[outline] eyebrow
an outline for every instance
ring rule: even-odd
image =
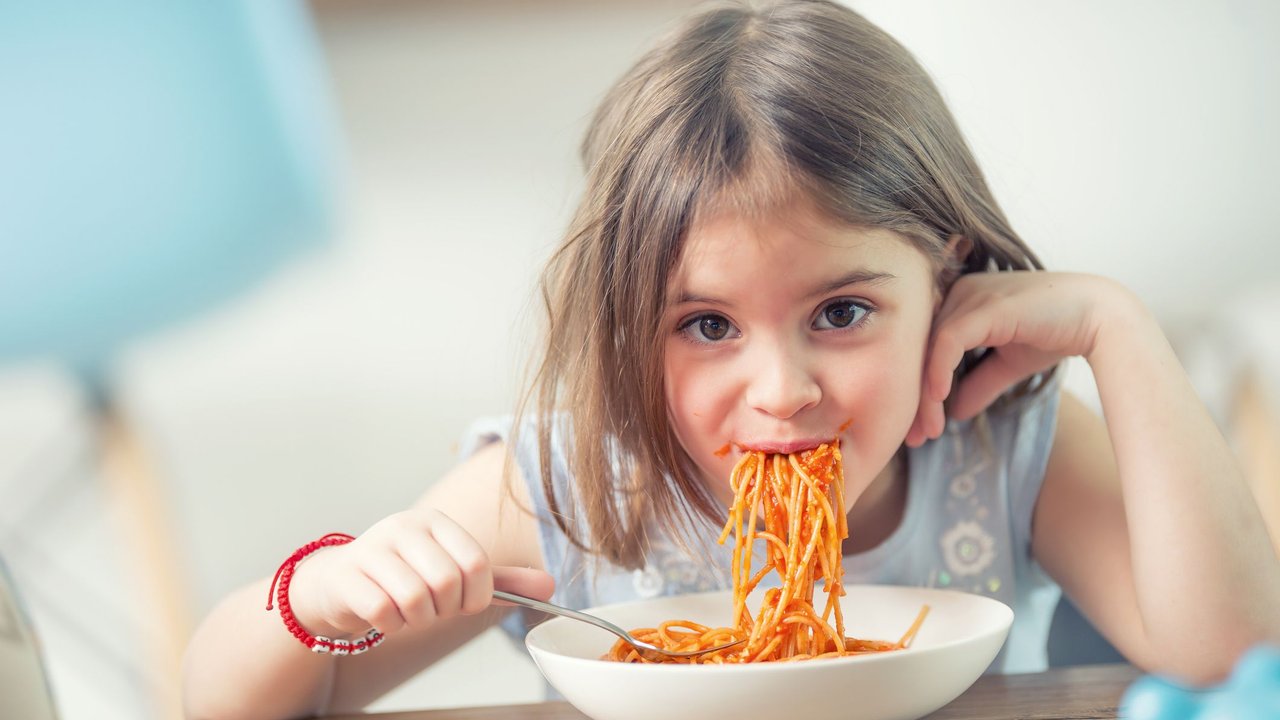
[[[859,269],[847,273],[817,287],[808,297],[813,297],[829,293],[849,285],[859,284],[882,285],[898,278],[889,273],[875,271],[864,269]]]
[[[850,285],[860,284],[881,285],[897,279],[893,274],[864,269],[857,269],[816,286],[805,298],[811,298],[827,294]],[[694,303],[725,304],[718,298],[690,293],[683,293],[676,300],[676,304]]]

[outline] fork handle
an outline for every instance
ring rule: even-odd
[[[502,600],[527,607],[547,613],[576,619],[594,625],[612,633],[634,645],[636,641],[623,629],[609,622],[597,617],[560,606],[519,595],[497,590],[493,590],[493,598]]]

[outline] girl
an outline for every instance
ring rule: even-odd
[[[1256,509],[1223,439],[1196,397],[1153,318],[1132,294],[1102,278],[1045,272],[1003,216],[933,84],[906,50],[852,11],[829,2],[786,2],[756,10],[731,4],[698,13],[639,61],[606,96],[582,147],[589,180],[576,219],[544,275],[548,341],[532,389],[515,421],[482,421],[467,440],[466,460],[408,510],[383,519],[349,544],[326,548],[295,564],[288,607],[303,636],[358,637],[372,625],[387,641],[357,660],[310,653],[262,605],[267,578],[228,597],[196,632],[187,657],[186,706],[191,717],[286,717],[357,709],[457,647],[510,611],[490,602],[494,587],[575,606],[729,586],[727,550],[714,544],[729,500],[728,476],[743,447],[794,453],[840,435],[850,536],[844,548],[846,581],[930,585],[987,593],[1013,606],[1016,620],[997,670],[1033,670],[1045,667],[1045,635],[1060,586],[1119,650],[1141,667],[1201,683],[1221,678],[1247,646],[1280,638],[1280,569]],[[1097,381],[1107,425],[1058,390],[1054,366],[1073,354],[1089,361]],[[518,636],[525,619],[512,613],[504,624]]]

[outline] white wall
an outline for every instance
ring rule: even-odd
[[[1013,223],[1051,267],[1109,274],[1133,287],[1175,328],[1205,319],[1221,301],[1246,285],[1277,281],[1280,242],[1267,214],[1280,197],[1274,169],[1280,158],[1280,45],[1280,5],[1265,0],[1078,2],[941,2],[879,0],[854,4],[912,48],[942,86]]]
[[[138,347],[120,372],[121,395],[173,492],[187,574],[200,614],[235,585],[270,572],[292,548],[326,531],[358,531],[406,504],[452,463],[452,447],[471,418],[510,409],[522,334],[537,318],[528,305],[536,267],[562,231],[578,189],[575,149],[594,101],[655,33],[689,4],[682,2],[326,2],[319,3],[319,25],[349,146],[348,191],[342,233],[331,250],[293,268],[229,308]],[[1132,286],[1179,332],[1209,319],[1224,300],[1245,286],[1276,280],[1277,240],[1269,214],[1277,203],[1280,6],[1266,0],[1215,2],[1064,2],[875,0],[853,3],[915,50],[940,83],[1015,225],[1053,268],[1109,273]],[[536,697],[539,679],[519,653],[491,638],[380,707],[522,701]],[[491,678],[505,668],[512,682],[501,689]]]

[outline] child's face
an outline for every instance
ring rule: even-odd
[[[899,448],[914,419],[921,389],[922,365],[937,300],[932,264],[920,250],[889,230],[852,228],[826,219],[805,203],[796,203],[756,219],[729,212],[711,216],[691,229],[680,265],[672,283],[666,312],[665,385],[667,402],[675,432],[715,496],[729,504],[729,474],[740,455],[739,446],[776,452],[795,452],[832,439],[847,421],[851,421],[841,435],[848,509]],[[722,457],[716,455],[729,442],[734,448]]]

